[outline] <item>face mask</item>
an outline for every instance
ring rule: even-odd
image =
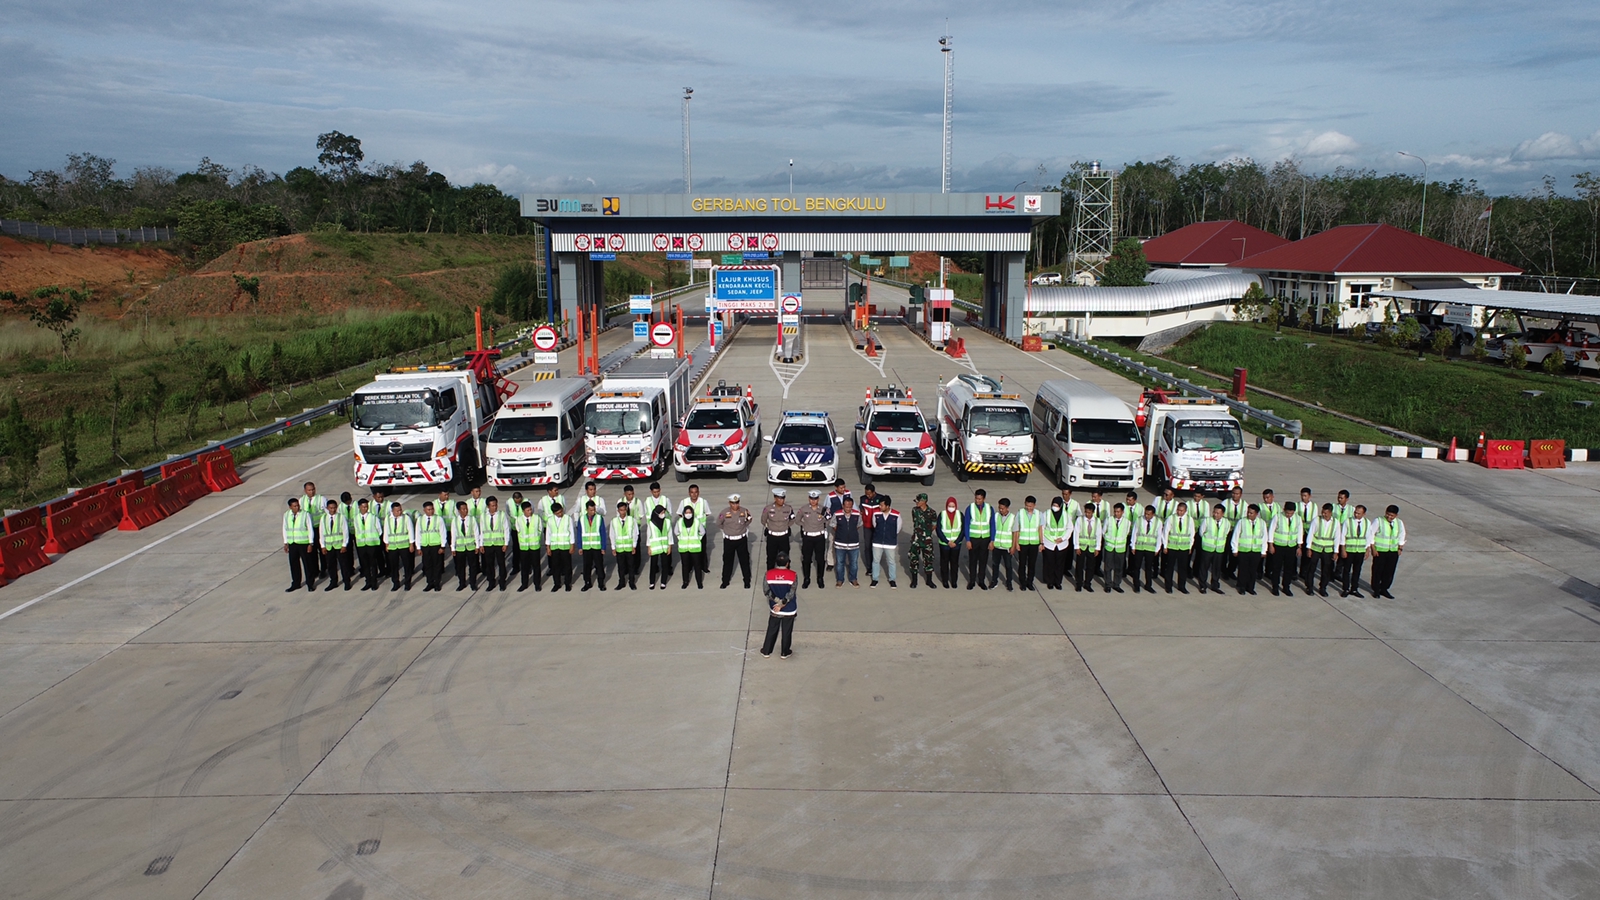
[[[947,512],[953,513],[957,511],[957,507],[953,505],[947,505]]]

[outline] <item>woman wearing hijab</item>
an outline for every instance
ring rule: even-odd
[[[1062,590],[1064,577],[1069,567],[1070,543],[1074,524],[1067,515],[1062,497],[1053,497],[1050,508],[1043,517],[1041,550],[1042,556],[1043,581],[1050,590]]]
[[[685,505],[677,526],[677,544],[683,571],[681,588],[687,589],[692,573],[697,589],[703,589],[705,522],[694,505]]]
[[[646,535],[647,546],[650,558],[650,590],[656,589],[658,582],[664,590],[671,573],[671,555],[673,544],[673,528],[667,508],[663,505],[654,507],[651,513]]]
[[[950,496],[946,501],[944,513],[938,517],[939,541],[940,579],[944,587],[954,590],[959,580],[959,561],[964,523],[956,498]]]

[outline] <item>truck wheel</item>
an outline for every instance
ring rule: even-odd
[[[1058,460],[1055,475],[1055,481],[1058,489],[1063,489],[1067,488],[1067,481],[1064,475],[1062,465]]]
[[[738,482],[748,482],[754,465],[753,458],[746,466],[737,473],[736,478]]]
[[[964,483],[968,481],[970,477],[970,473],[965,468],[964,458],[959,460],[956,458],[956,454],[952,451],[951,456],[951,461],[957,477],[958,481]]]
[[[935,475],[930,473],[929,475],[922,477],[921,481],[922,485],[930,487],[934,485],[935,481]]]
[[[1028,477],[1028,472],[1024,472],[1019,474],[1015,478],[1016,483],[1023,484],[1027,483]]]
[[[688,474],[674,468],[675,480],[680,483],[687,482],[688,478]]]

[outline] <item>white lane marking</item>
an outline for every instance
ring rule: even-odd
[[[158,539],[88,573],[0,614],[2,620],[27,609],[42,601],[92,578],[155,547],[210,521],[236,508],[320,468],[349,457],[349,451],[342,451],[337,455],[288,477],[180,529]]]
[[[885,377],[886,353],[886,348],[882,341],[877,339],[876,335],[871,336],[876,344],[876,358],[867,356],[865,352],[855,348],[852,341],[851,348],[854,353],[869,365],[877,369],[881,378]]]
[[[804,347],[805,337],[803,331],[800,336],[801,361],[799,365],[779,363],[775,349],[769,353],[769,366],[774,373],[782,389],[782,398],[787,400],[791,386],[809,364],[809,354]]]

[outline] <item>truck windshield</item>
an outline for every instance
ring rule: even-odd
[[[370,430],[414,429],[434,426],[437,422],[432,391],[377,393],[359,393],[353,396],[352,426],[357,429]]]
[[[691,429],[718,430],[737,429],[741,427],[739,411],[736,407],[726,406],[699,407],[689,415],[686,426]]]
[[[880,432],[913,433],[924,431],[923,421],[919,413],[907,411],[886,410],[875,413],[872,417],[870,423],[870,430]]]
[[[1074,443],[1101,445],[1141,445],[1141,439],[1134,422],[1129,420],[1085,419],[1070,419],[1068,427],[1062,429],[1060,437]]]
[[[1177,429],[1177,449],[1181,451],[1209,451],[1213,452],[1242,450],[1243,446],[1242,434],[1239,425],[1232,421],[1190,421],[1179,423]]]
[[[649,403],[629,401],[624,402],[604,401],[589,404],[586,417],[586,430],[588,434],[602,435],[643,434],[649,432],[652,427]]]
[[[497,418],[491,427],[488,439],[490,443],[515,442],[539,442],[556,440],[559,434],[558,419],[552,416]]]
[[[1030,415],[1026,408],[1006,406],[1007,407],[974,407],[969,411],[968,424],[970,432],[975,435],[984,435],[1001,437],[1030,435],[1031,431]]]

